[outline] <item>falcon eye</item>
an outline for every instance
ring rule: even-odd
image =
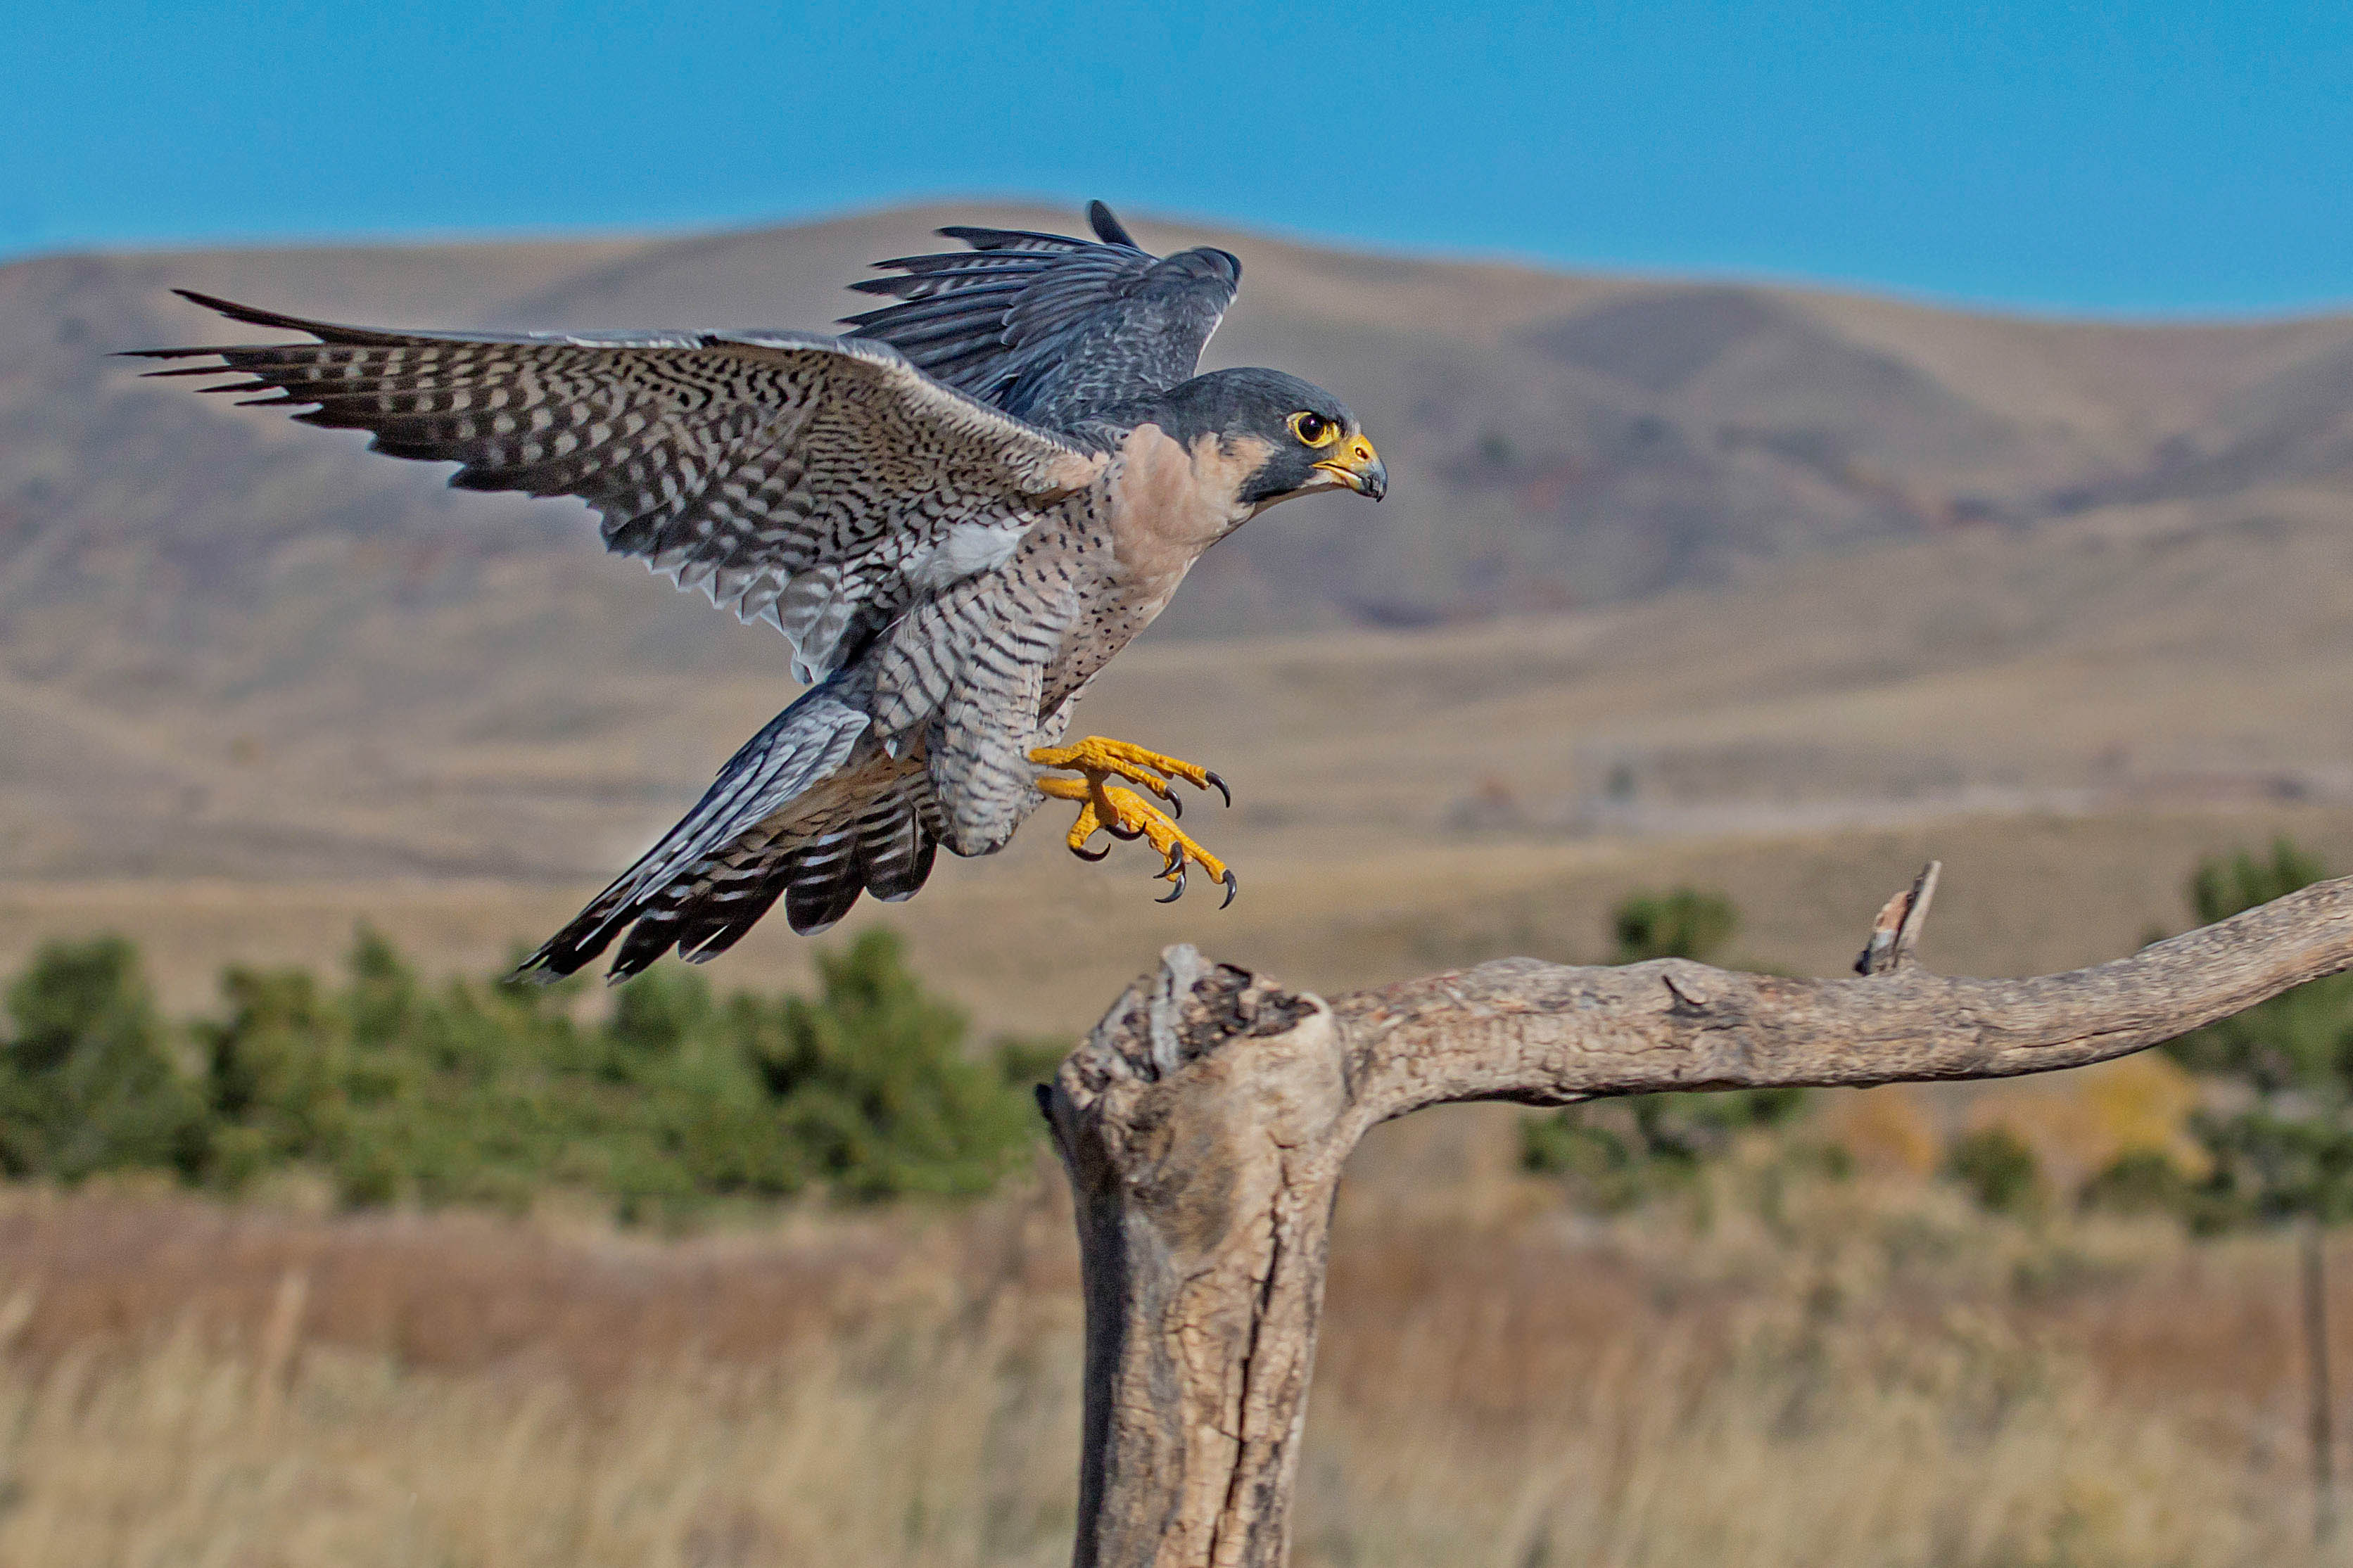
[[[1331,444],[1338,437],[1338,428],[1335,423],[1312,412],[1301,411],[1291,416],[1288,424],[1293,434],[1303,444],[1311,447],[1321,447]]]

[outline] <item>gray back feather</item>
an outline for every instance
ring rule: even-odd
[[[929,374],[1036,426],[1066,431],[1102,409],[1160,394],[1194,375],[1203,349],[1238,289],[1241,264],[1227,251],[1203,247],[1158,259],[1138,247],[1105,205],[1096,201],[1088,212],[1100,243],[1033,232],[952,226],[938,232],[970,246],[970,250],[900,258],[875,264],[902,274],[852,284],[860,292],[894,296],[900,302],[843,319],[858,336],[890,342]]]

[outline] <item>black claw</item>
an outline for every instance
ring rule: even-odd
[[[1225,899],[1219,906],[1221,910],[1230,906],[1238,890],[1237,879],[1233,871],[1229,868],[1222,879],[1226,891]]]
[[[1103,824],[1103,830],[1114,838],[1126,842],[1132,842],[1143,837],[1142,828],[1127,829],[1114,823],[1107,821]]]
[[[1225,805],[1229,808],[1232,804],[1232,796],[1225,782],[1216,772],[1205,770],[1206,780],[1208,784],[1216,788],[1223,798]]]
[[[1070,850],[1076,857],[1088,862],[1098,862],[1107,858],[1111,851],[1108,846],[1101,849],[1091,851],[1082,846],[1070,846]]]
[[[1183,810],[1183,804],[1181,796],[1172,790],[1165,798],[1172,820],[1181,820]]]
[[[1187,886],[1187,869],[1180,864],[1176,871],[1176,880],[1169,895],[1153,901],[1164,904],[1172,903],[1183,896]]]
[[[1183,849],[1173,842],[1166,853],[1166,860],[1162,873],[1157,874],[1163,878],[1181,872],[1184,862]]]

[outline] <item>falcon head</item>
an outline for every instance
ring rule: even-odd
[[[1250,466],[1237,476],[1237,500],[1253,511],[1294,496],[1343,488],[1378,500],[1387,491],[1386,468],[1354,415],[1335,395],[1298,377],[1269,369],[1246,368],[1215,372],[1196,377],[1171,390],[1155,416],[1174,437],[1190,446],[1204,437],[1214,437],[1222,450]]]

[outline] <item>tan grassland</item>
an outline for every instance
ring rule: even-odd
[[[0,1224],[0,1563],[58,1568],[355,1568],[454,1564],[524,1568],[1047,1564],[1065,1560],[1073,1504],[1078,1352],[1074,1264],[1058,1185],[1041,1174],[980,1210],[894,1221],[804,1213],[756,1230],[657,1244],[562,1217],[314,1219],[291,1207],[227,1211],[153,1194],[9,1195]],[[2284,1249],[2261,1239],[2196,1249],[2160,1227],[1990,1223],[1911,1178],[1795,1179],[1752,1160],[1725,1172],[1706,1195],[1624,1224],[1573,1221],[1541,1186],[1497,1175],[1455,1183],[1454,1214],[1395,1204],[1398,1184],[1369,1181],[1345,1201],[1303,1483],[1297,1559],[1303,1567],[1738,1563],[1761,1568],[2155,1568],[2317,1564],[2308,1534]]]

